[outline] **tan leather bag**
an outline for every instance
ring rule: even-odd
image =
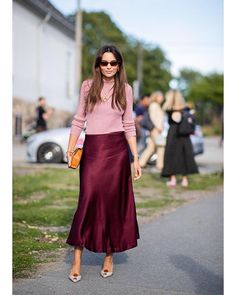
[[[67,166],[70,168],[75,169],[79,166],[81,159],[83,151],[83,149],[78,147],[79,148],[76,148],[73,152],[71,162],[71,164]]]

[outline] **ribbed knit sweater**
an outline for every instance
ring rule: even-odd
[[[110,98],[107,101],[96,104],[92,112],[84,112],[85,103],[85,99],[91,86],[92,80],[86,80],[82,83],[80,92],[79,101],[76,112],[71,123],[70,134],[73,134],[79,136],[84,127],[86,121],[86,134],[105,134],[120,131],[124,131],[127,139],[132,136],[136,136],[136,133],[133,116],[133,95],[131,86],[128,84],[125,85],[125,91],[127,103],[126,109],[125,111],[121,110],[121,111],[116,107],[113,109],[111,105],[114,81],[104,81],[104,85],[101,92],[101,97],[105,96]]]

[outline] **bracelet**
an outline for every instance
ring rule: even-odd
[[[134,158],[138,158],[139,160],[139,155],[138,154],[134,154],[133,156]]]
[[[70,151],[66,151],[66,154],[72,154],[74,152]]]

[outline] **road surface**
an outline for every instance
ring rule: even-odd
[[[72,295],[76,294],[81,295],[169,295],[223,295],[223,197],[221,191],[211,196],[183,206],[174,212],[167,214],[148,224],[140,226],[140,239],[137,247],[128,251],[114,254],[114,275],[104,280],[99,274],[104,254],[98,254],[84,250],[82,266],[82,280],[76,284],[69,281],[67,277],[71,265],[72,253],[68,251],[61,260],[54,264],[53,268],[47,269],[39,276],[32,279],[15,281],[13,295],[25,295],[29,294],[36,295]]]

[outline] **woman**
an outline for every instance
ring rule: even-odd
[[[78,109],[72,121],[67,154],[69,165],[71,161],[71,155],[86,121],[86,134],[80,166],[80,192],[78,205],[66,243],[74,247],[74,256],[71,271],[68,277],[74,282],[81,280],[80,267],[83,247],[94,252],[102,252],[106,253],[100,274],[105,278],[113,274],[113,252],[121,252],[137,246],[139,235],[132,184],[132,179],[128,151],[128,143],[133,156],[134,180],[141,178],[141,172],[136,145],[136,133],[132,113],[133,101],[132,88],[127,84],[123,60],[120,51],[114,46],[104,46],[98,50],[93,67],[93,76],[91,80],[85,80],[82,84]]]
[[[167,112],[169,121],[169,127],[164,158],[164,167],[162,172],[162,176],[171,178],[167,183],[167,186],[175,187],[177,182],[176,177],[177,174],[182,174],[182,179],[181,184],[183,187],[187,187],[189,183],[187,175],[195,173],[198,173],[198,169],[194,159],[192,144],[189,136],[180,136],[178,133],[178,127],[182,117],[182,113],[186,106],[185,100],[181,94],[178,90],[169,90],[166,94],[166,100],[163,106],[163,110]]]
[[[165,146],[165,138],[163,138],[161,133],[162,133],[164,125],[164,113],[161,107],[161,105],[164,99],[163,95],[161,91],[157,91],[153,93],[152,93],[150,98],[151,102],[149,106],[148,110],[150,117],[151,120],[154,125],[154,127],[150,132],[150,138],[147,146],[140,158],[139,162],[141,167],[145,167],[150,157],[156,152],[157,154],[156,166],[157,170],[161,171],[163,167],[164,152]],[[158,139],[163,139],[161,140]]]

